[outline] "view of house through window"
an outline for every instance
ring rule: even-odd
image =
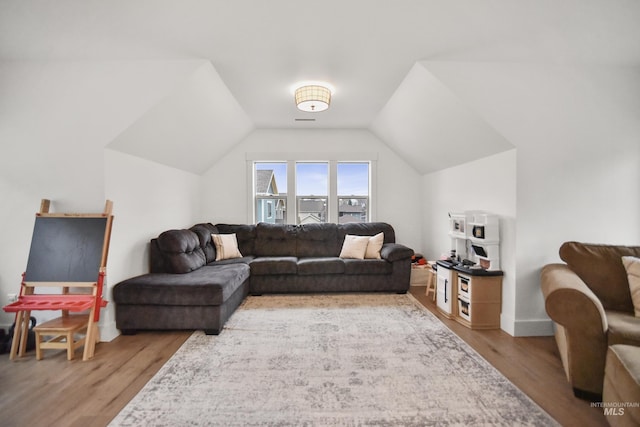
[[[296,224],[319,223],[328,222],[329,167],[329,163],[314,163],[298,162],[296,165],[296,205],[297,209]]]
[[[330,222],[341,223],[370,221],[370,162],[351,162],[329,161],[323,162],[284,161],[280,162],[254,162],[254,192],[255,222],[304,224]],[[295,190],[288,192],[287,183],[295,186]],[[293,178],[287,175],[293,173]]]
[[[367,222],[369,219],[368,213],[369,195],[369,163],[337,163],[337,170],[338,218],[338,223],[357,222]]]
[[[256,222],[279,223],[286,223],[287,189],[287,162],[279,162],[277,163],[255,163],[254,171],[255,175],[254,179],[255,185],[255,214]]]

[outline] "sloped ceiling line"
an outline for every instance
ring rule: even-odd
[[[512,149],[514,146],[474,111],[467,106],[447,87],[428,70],[421,61],[414,65],[396,91],[372,123],[371,130],[420,174],[425,174],[448,168]]]
[[[210,62],[206,61],[195,68],[189,77],[171,93],[143,115],[126,129],[107,146],[109,148],[192,173],[202,174],[212,165],[253,130],[254,125],[231,93]]]
[[[249,134],[255,126],[226,86],[210,62],[204,60],[185,81],[123,131],[109,144],[109,148],[192,173],[202,174]],[[444,169],[514,148],[504,137],[467,106],[447,87],[428,70],[423,62],[417,62],[411,69],[403,81],[370,126],[370,130],[418,172],[424,174]]]

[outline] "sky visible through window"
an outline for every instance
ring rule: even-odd
[[[328,184],[329,167],[328,163],[296,163],[296,191],[297,195],[302,195],[327,196],[329,191]]]
[[[338,163],[337,168],[337,191],[340,196],[344,195],[367,196],[369,192],[369,163]]]
[[[297,162],[296,167],[297,191],[298,195],[311,195],[320,196],[328,194],[328,163],[310,162]],[[337,166],[338,178],[337,187],[338,195],[347,195],[364,196],[368,195],[369,183],[369,164],[365,162],[355,163],[344,163],[340,162]],[[255,164],[257,170],[266,170],[270,169],[274,171],[277,186],[280,193],[287,193],[287,164],[283,162],[266,163],[260,162]]]

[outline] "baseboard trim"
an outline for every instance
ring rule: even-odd
[[[501,314],[501,329],[515,337],[540,336],[553,336],[554,332],[553,321],[549,319],[533,319],[517,320]]]
[[[116,338],[116,337],[120,335],[120,331],[116,327],[115,321],[108,322],[99,324],[100,338],[100,342],[109,342]]]

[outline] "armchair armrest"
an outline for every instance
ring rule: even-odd
[[[608,329],[608,325],[604,309],[599,299],[578,276],[564,264],[549,264],[542,269],[541,278],[541,286],[547,313],[555,322],[567,328],[578,327],[582,329],[587,328],[591,331],[590,335],[597,336],[605,334]]]
[[[607,346],[607,336],[608,324],[606,315],[602,304],[596,296],[578,276],[564,264],[548,264],[541,271],[541,287],[545,302],[545,309],[550,318],[557,324],[556,339],[567,378],[571,384],[577,397],[597,398],[602,392]]]
[[[385,243],[382,248],[380,253],[382,258],[388,261],[393,262],[404,259],[410,259],[414,254],[413,250],[401,244],[395,243]]]

